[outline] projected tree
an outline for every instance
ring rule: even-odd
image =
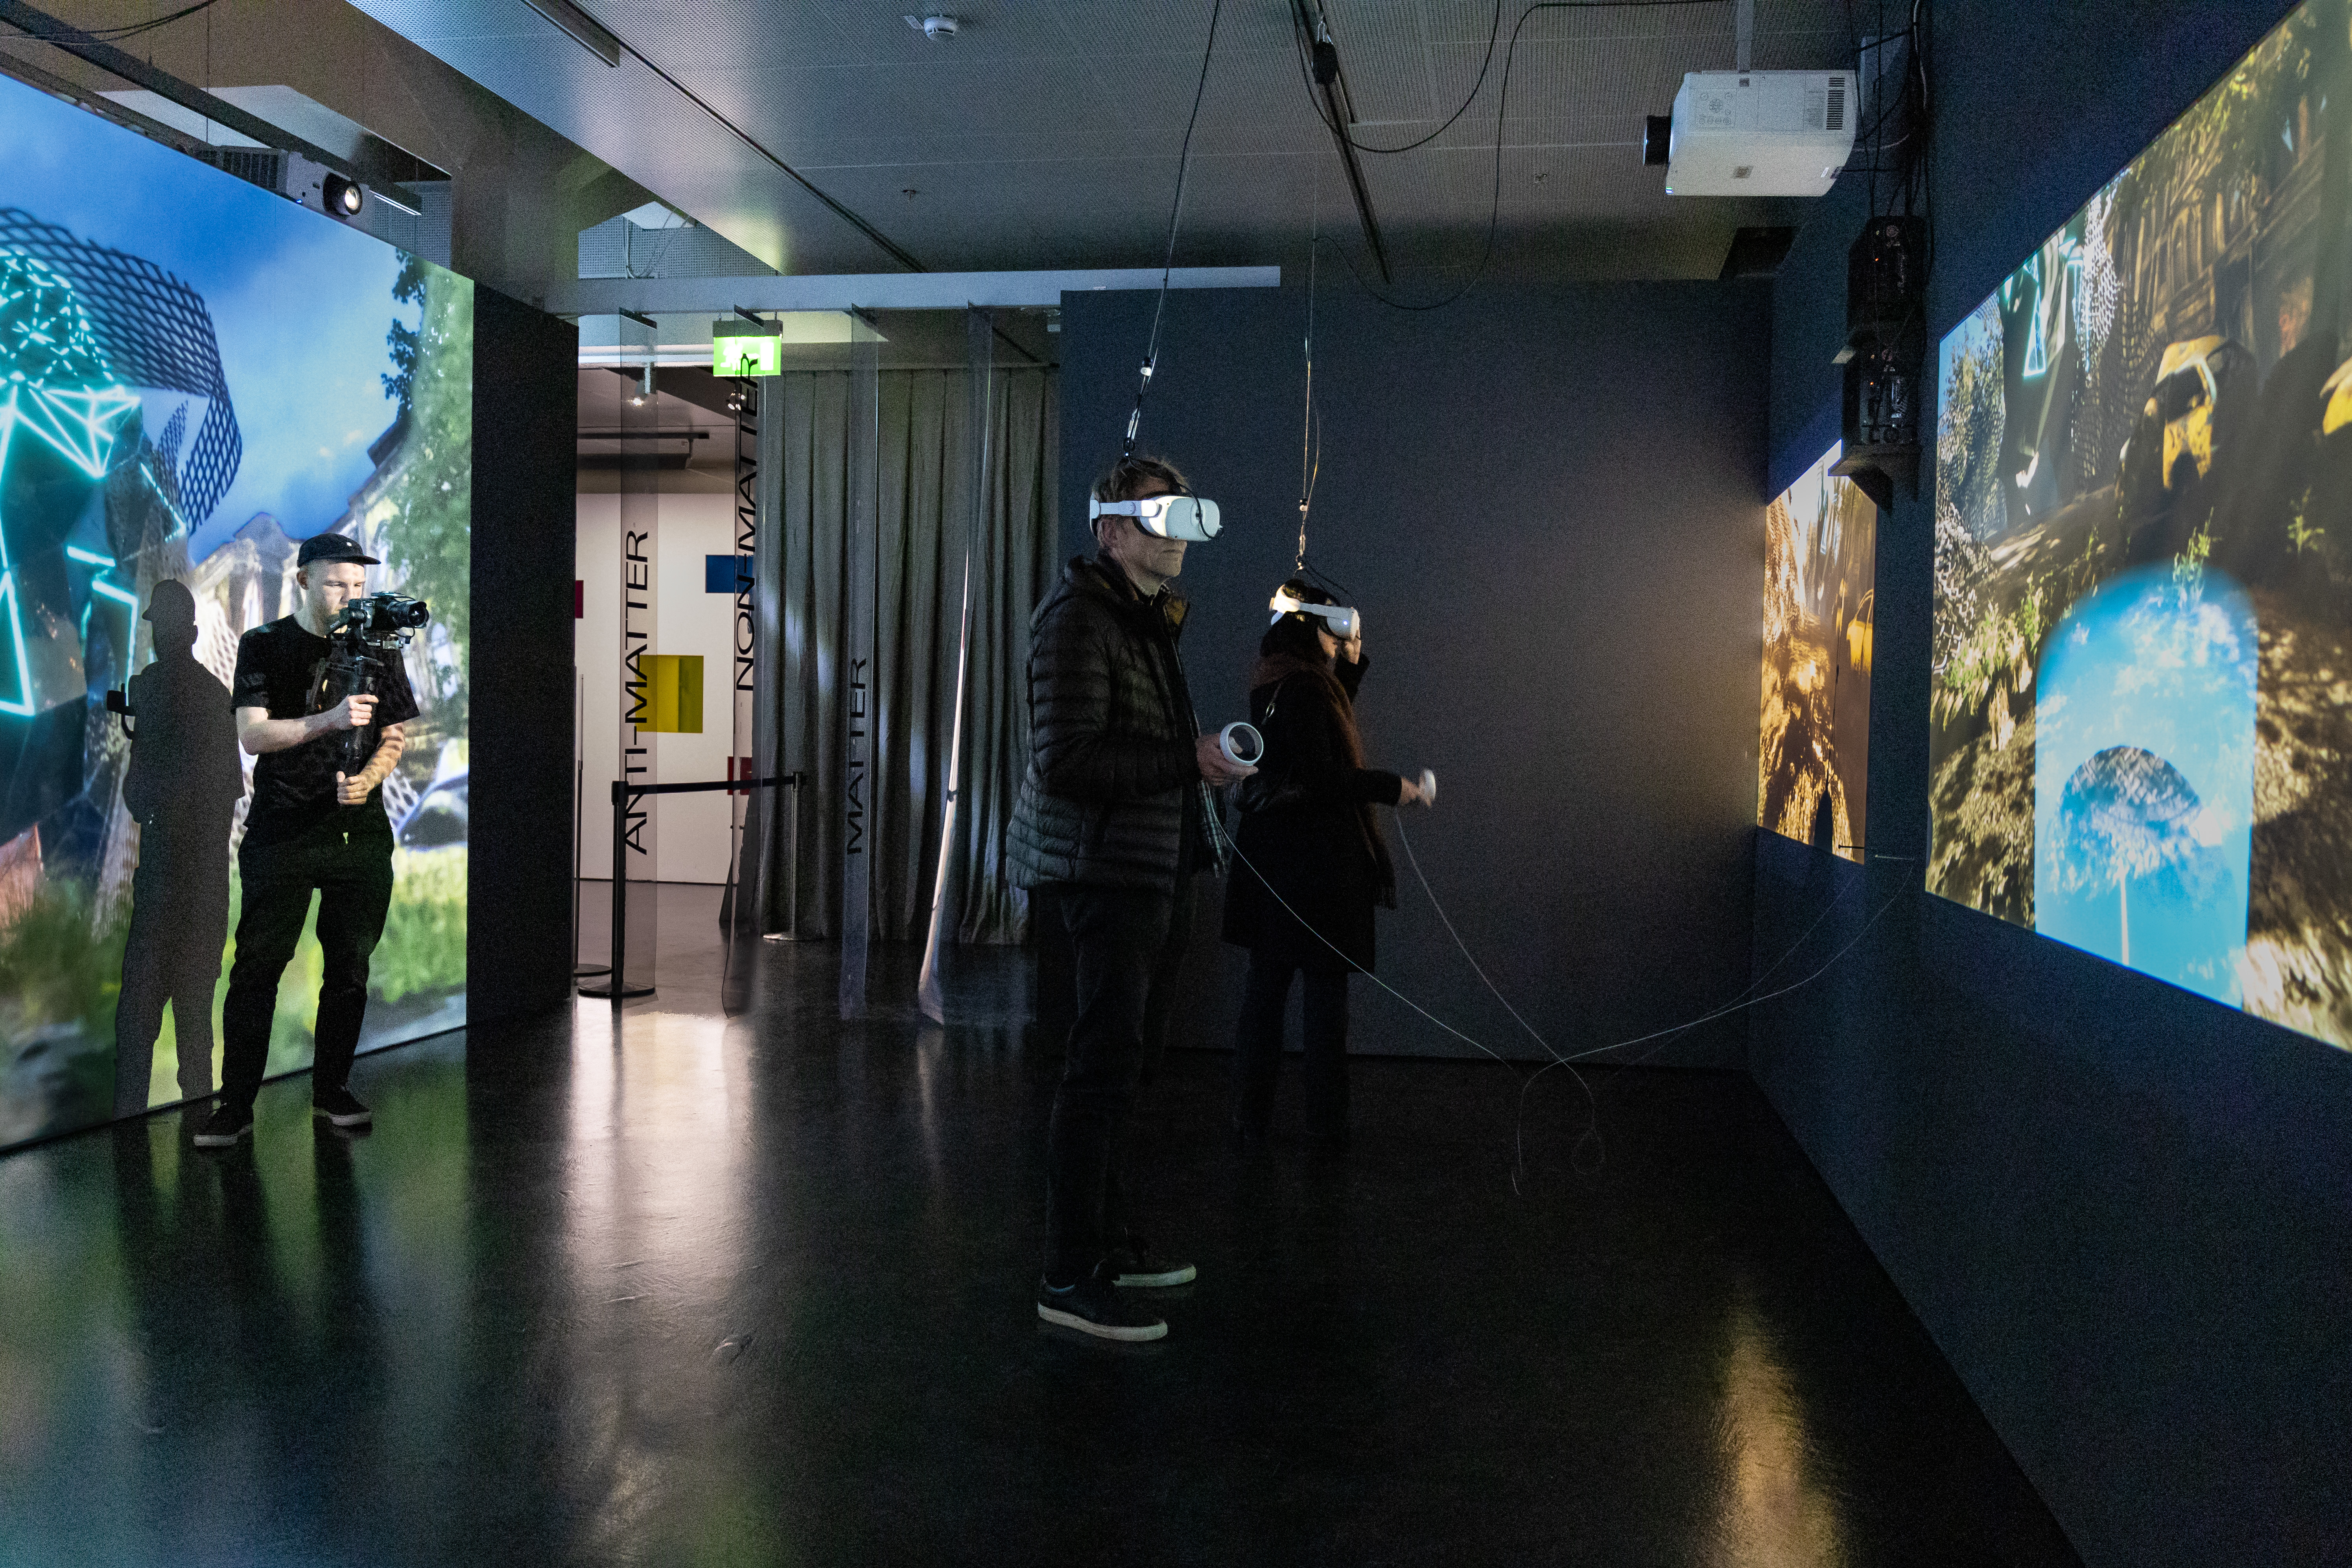
[[[2110,881],[2117,893],[2122,963],[2131,963],[2129,888],[2132,881],[2188,859],[2199,845],[2190,829],[2202,805],[2196,792],[2174,765],[2139,747],[2117,746],[2097,752],[2074,771],[2063,790],[2057,821],[2059,859],[2079,884]]]
[[[26,639],[28,594],[23,578],[27,557],[58,545],[76,520],[89,486],[103,479],[124,426],[141,406],[138,396],[117,382],[68,281],[44,263],[20,252],[0,252],[0,658],[10,668],[0,679],[0,711],[27,718],[49,704],[41,700]],[[119,586],[101,581],[92,588],[135,606],[135,599]],[[52,702],[80,692],[49,693]]]

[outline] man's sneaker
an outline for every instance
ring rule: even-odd
[[[1174,1262],[1153,1255],[1141,1237],[1131,1236],[1109,1249],[1106,1267],[1117,1286],[1124,1288],[1168,1288],[1191,1283],[1197,1278],[1197,1270],[1192,1264]]]
[[[1041,1279],[1037,1296],[1037,1312],[1040,1320],[1097,1337],[1123,1342],[1142,1342],[1160,1339],[1168,1332],[1165,1321],[1155,1315],[1129,1305],[1108,1283],[1108,1265],[1074,1284],[1057,1288]]]
[[[223,1148],[232,1146],[254,1131],[254,1113],[250,1106],[238,1107],[225,1104],[215,1109],[194,1135],[193,1143],[199,1148]]]
[[[368,1125],[372,1120],[372,1111],[345,1088],[338,1088],[314,1096],[313,1115],[323,1118],[337,1128],[350,1128]]]

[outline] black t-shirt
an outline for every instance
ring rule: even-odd
[[[378,699],[358,763],[347,765],[343,749],[350,731],[334,731],[286,750],[266,753],[257,759],[243,842],[261,846],[294,838],[332,817],[343,831],[391,834],[378,786],[363,807],[340,808],[335,797],[335,773],[357,773],[381,742],[383,728],[416,717],[418,711],[400,654],[383,654],[373,682]],[[270,720],[302,718],[334,707],[346,694],[329,674],[331,640],[308,633],[289,616],[246,632],[240,641],[233,687],[233,708],[266,708]]]

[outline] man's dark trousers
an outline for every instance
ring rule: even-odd
[[[1063,1285],[1089,1273],[1128,1230],[1129,1195],[1121,1168],[1127,1129],[1141,1085],[1153,1072],[1164,1049],[1168,1011],[1190,931],[1190,899],[1180,899],[1178,887],[1150,890],[1060,884],[1052,900],[1071,939],[1077,1005],[1051,1119],[1048,1142],[1049,1195],[1045,1278]]]
[[[300,937],[314,889],[321,895],[316,931],[324,963],[314,1037],[313,1094],[345,1086],[355,1053],[365,1007],[370,957],[383,932],[394,886],[389,826],[348,832],[333,818],[290,840],[266,846],[245,846],[240,854],[241,903],[229,988],[224,1005],[223,1103],[251,1107],[264,1076],[279,981]]]

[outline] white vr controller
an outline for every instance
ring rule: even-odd
[[[1300,613],[1318,617],[1325,621],[1332,635],[1342,642],[1351,641],[1361,633],[1362,618],[1360,611],[1352,607],[1306,602],[1278,589],[1268,603],[1276,622],[1285,614]]]
[[[1244,721],[1227,724],[1219,733],[1219,748],[1226,759],[1238,766],[1255,767],[1262,762],[1265,749],[1262,735],[1253,725]],[[1433,806],[1437,791],[1437,779],[1433,770],[1423,768],[1419,775],[1418,785],[1424,804]]]
[[[1089,524],[1107,514],[1133,517],[1143,531],[1162,538],[1191,542],[1212,540],[1222,531],[1219,511],[1216,502],[1190,495],[1165,495],[1124,501],[1104,501],[1089,498]]]
[[[1255,767],[1265,754],[1265,743],[1259,731],[1247,721],[1237,721],[1224,726],[1219,736],[1220,750],[1228,761],[1238,766]]]

